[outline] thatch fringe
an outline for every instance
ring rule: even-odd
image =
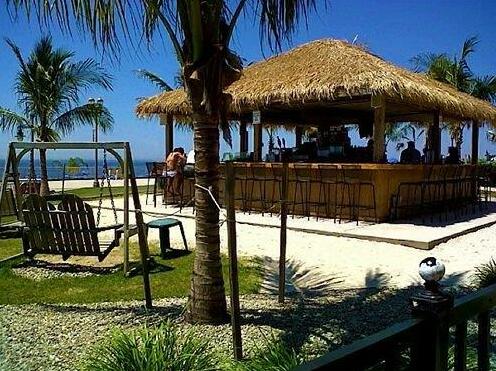
[[[241,78],[225,90],[233,97],[230,109],[232,113],[248,112],[257,109],[269,108],[273,103],[300,106],[308,102],[322,101],[330,102],[339,98],[377,94],[383,94],[391,98],[425,110],[440,111],[445,116],[463,119],[473,119],[490,122],[496,125],[496,107],[486,102],[457,91],[449,86],[436,81],[422,74],[412,72],[389,63],[358,46],[336,40],[325,39],[308,43],[284,53],[254,64],[244,70]],[[177,116],[189,116],[190,109],[185,92],[180,90],[160,94],[141,101],[136,108],[137,116],[144,117],[159,114],[171,114]]]

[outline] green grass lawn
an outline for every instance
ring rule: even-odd
[[[55,278],[36,281],[13,274],[12,267],[22,262],[23,258],[15,260],[0,265],[0,304],[53,303],[90,303],[107,301],[136,300],[143,299],[142,276],[137,276],[130,278],[124,277],[121,270],[115,273],[86,277],[71,277]],[[154,255],[155,260],[165,269],[151,274],[152,294],[154,299],[169,297],[187,296],[189,289],[194,253],[175,258],[164,260]],[[257,293],[260,287],[262,274],[260,260],[240,259],[239,264],[239,272],[240,292],[244,294]],[[0,252],[4,255],[12,255],[20,251],[21,246],[19,241],[15,240],[0,241]],[[223,266],[226,290],[229,288],[227,259],[223,256]],[[150,246],[152,252],[158,249],[155,245]]]
[[[142,276],[126,278],[121,271],[115,273],[98,275],[87,277],[66,277],[47,279],[37,281],[15,275],[12,271],[12,267],[22,262],[25,258],[18,259],[0,264],[0,304],[53,303],[84,303],[143,299]],[[189,291],[194,253],[170,259],[164,260],[157,256],[153,256],[162,268],[151,273],[152,294],[154,298],[186,296]],[[239,259],[239,278],[240,290],[241,294],[257,293],[261,284],[262,274],[262,264],[260,260],[252,259]],[[0,240],[0,260],[23,252],[21,240],[12,239],[10,240]],[[68,191],[67,193],[75,194],[87,200],[98,198],[100,189],[89,187]],[[223,257],[223,266],[226,289],[229,290],[227,258]],[[123,186],[112,188],[114,196],[123,196]],[[150,245],[151,254],[158,252],[157,245]],[[139,192],[146,192],[146,186],[139,186]],[[104,189],[103,197],[108,197],[108,189]],[[137,247],[131,244],[131,251],[138,251]],[[2,223],[8,221],[2,217]]]
[[[11,256],[16,255],[22,252],[22,243],[20,239],[2,240],[0,238],[0,260],[4,259]]]

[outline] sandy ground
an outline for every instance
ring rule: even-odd
[[[418,271],[418,263],[427,256],[435,256],[446,264],[446,279],[448,284],[469,284],[474,267],[489,261],[496,253],[496,245],[494,241],[496,225],[451,240],[436,247],[429,251],[420,250],[405,246],[347,238],[321,235],[288,230],[287,243],[288,274],[298,276],[305,272],[301,285],[311,285],[318,281],[325,281],[330,288],[356,288],[386,286],[403,288],[419,282]],[[276,280],[279,251],[279,229],[269,226],[263,227],[237,223],[237,243],[239,256],[258,256],[265,259],[267,267],[269,280]],[[195,226],[191,208],[184,209],[182,214],[177,214],[178,208],[161,206],[155,209],[150,205],[144,205],[144,196],[142,196],[143,210],[172,213],[183,222],[189,246],[194,248]],[[301,218],[290,219],[288,221],[288,226],[299,226],[304,228],[321,229],[327,226],[331,229],[339,228],[330,220],[320,220]],[[275,226],[279,220],[277,216],[237,213],[237,220],[241,222],[264,223]],[[182,248],[182,242],[178,227],[171,230],[171,245],[176,248]],[[114,223],[112,211],[102,210],[102,225]],[[221,249],[226,252],[227,242],[226,225],[221,226]],[[412,239],[416,235],[426,233],[425,227],[410,225]],[[149,241],[158,241],[158,232],[154,229],[149,232]],[[123,199],[116,199],[116,207],[123,207]],[[350,228],[352,223],[345,223],[341,228]],[[145,222],[158,217],[145,216]],[[386,231],[391,225],[385,224],[381,227]],[[110,206],[108,199],[103,206]],[[376,224],[373,229],[382,228]],[[270,290],[270,282],[266,288]]]
[[[65,190],[75,189],[80,188],[92,187],[94,180],[90,179],[85,179],[83,180],[66,180],[64,186]],[[52,190],[59,191],[62,189],[62,181],[56,181],[52,180],[50,183],[50,187]],[[123,186],[123,180],[111,180],[111,186]],[[139,178],[137,181],[138,186],[147,184],[147,179],[143,179]]]

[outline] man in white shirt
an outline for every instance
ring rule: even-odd
[[[187,155],[186,164],[194,164],[195,162],[195,153],[194,149],[193,149],[189,151]]]
[[[194,149],[193,149],[188,152],[186,160],[186,164],[184,168],[184,173],[185,177],[190,178],[194,178],[194,171],[195,157],[195,153]]]

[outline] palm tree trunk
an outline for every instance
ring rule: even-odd
[[[46,149],[40,149],[40,162],[41,182],[40,195],[45,196],[49,195],[50,190],[49,189],[48,179],[47,166],[46,153]]]
[[[226,322],[228,318],[220,252],[219,219],[219,211],[208,193],[200,188],[195,188],[196,223],[196,246],[187,318],[190,322],[218,324]],[[195,170],[195,180],[197,184],[210,189],[214,197],[218,199],[219,191],[218,187],[219,173],[219,137],[218,122],[205,114],[193,114],[194,126]]]
[[[36,178],[35,173],[34,154],[34,150],[33,148],[30,152],[30,162],[29,177],[30,179],[34,179]],[[34,132],[32,128],[31,131],[31,143],[34,143]]]

